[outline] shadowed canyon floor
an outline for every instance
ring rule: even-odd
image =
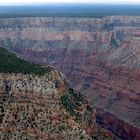
[[[109,16],[111,17],[97,18],[25,18],[12,18],[0,19],[0,47],[4,47],[15,53],[20,57],[33,62],[44,65],[48,64],[63,72],[68,78],[72,86],[83,94],[90,98],[91,102],[97,107],[97,121],[105,126],[116,134],[124,139],[131,140],[140,140],[140,77],[140,27],[140,16]],[[106,114],[104,118],[101,117],[104,113]],[[109,122],[108,117],[113,121]],[[118,126],[121,130],[117,130]]]

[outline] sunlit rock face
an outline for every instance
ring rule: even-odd
[[[27,60],[41,64],[48,64],[63,72],[68,78],[72,86],[73,87],[89,97],[92,103],[93,103],[99,108],[103,109],[110,114],[111,112],[113,121],[118,120],[123,120],[123,124],[119,126],[125,133],[121,133],[122,137],[126,139],[134,139],[139,140],[140,136],[135,132],[131,137],[128,129],[134,131],[135,127],[140,134],[140,69],[140,17],[118,16],[110,16],[112,17],[96,18],[25,18],[12,18],[0,19],[0,47],[4,47],[14,52],[19,56]],[[120,132],[117,133],[116,129],[111,122],[110,124],[109,129],[115,129],[116,134],[120,135]],[[96,116],[100,117],[101,112]],[[104,122],[108,121],[107,118]]]

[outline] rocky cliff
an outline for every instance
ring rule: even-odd
[[[82,138],[83,139],[91,139],[86,133],[85,129],[82,129],[81,125],[74,121],[74,118],[71,117],[68,112],[66,112],[61,102],[60,97],[61,95],[66,94],[67,89],[66,80],[64,76],[55,71],[54,71],[44,76],[23,75],[21,74],[0,74],[0,96],[1,100],[0,107],[0,140],[9,139],[41,139],[45,140],[52,139],[74,139],[74,138],[78,139]],[[58,82],[57,87],[55,86]]]
[[[140,139],[140,137],[136,133],[140,133],[140,99],[139,94],[140,88],[139,84],[140,80],[139,76],[140,74],[140,52],[139,48],[140,40],[140,17],[118,16],[109,16],[111,17],[97,18],[14,18],[0,19],[0,46],[15,52],[19,56],[27,60],[41,64],[48,64],[63,72],[69,79],[73,87],[89,97],[91,101],[97,108],[101,108],[109,114],[112,114],[112,118],[114,122],[119,119],[120,123],[119,127],[124,130],[121,137],[128,139]],[[109,123],[109,128],[120,136],[120,132],[117,133],[117,130],[113,123]],[[136,132],[131,137],[126,129],[128,129]],[[96,115],[100,118],[101,113]],[[106,122],[109,120],[102,119]]]
[[[90,140],[93,138],[103,140],[108,137],[113,138],[112,135],[110,136],[103,132],[101,133],[99,128],[97,128],[96,123],[96,110],[91,105],[87,98],[71,88],[67,79],[63,74],[49,67],[42,67],[38,65],[32,64],[18,58],[14,55],[5,50],[0,48],[0,52],[2,59],[0,59],[0,67],[1,71],[0,76],[0,140],[12,140],[14,139],[19,140],[24,139],[29,140],[33,139],[44,140],[69,140],[73,139],[80,140]],[[7,63],[7,64],[3,65],[1,64]],[[28,65],[28,68],[24,67]],[[3,61],[3,59],[8,61]],[[21,70],[21,73],[18,72]]]

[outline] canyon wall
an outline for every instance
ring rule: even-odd
[[[87,99],[83,96],[79,94],[74,92],[70,93],[69,84],[65,76],[57,71],[54,70],[41,76],[36,75],[16,73],[10,74],[1,73],[0,76],[0,140],[24,139],[53,140],[59,140],[63,139],[66,140],[75,139],[79,140],[82,139],[87,140],[91,140],[90,136],[94,136],[97,132],[96,125],[96,111],[91,107],[87,103]],[[66,104],[63,103],[62,96],[69,96],[73,97],[70,100],[72,107],[71,109],[78,113],[78,117],[77,114],[70,114],[69,110],[63,105],[69,106],[68,102],[64,101]],[[76,121],[75,117],[80,120],[80,122]],[[90,110],[86,108],[89,106]]]
[[[20,57],[33,62],[45,65],[48,64],[63,72],[68,78],[70,80],[71,86],[78,90],[89,98],[94,105],[98,108],[106,109],[105,111],[112,114],[114,120],[123,120],[118,123],[124,122],[120,126],[120,127],[130,129],[136,128],[140,134],[140,70],[140,17],[136,16],[109,16],[111,17],[97,18],[33,18],[10,18],[0,19],[0,47],[4,47],[15,53]],[[140,139],[136,134],[131,139]],[[117,129],[109,122],[111,129]],[[130,133],[125,129],[125,133]],[[101,117],[101,112],[98,117]],[[130,127],[127,126],[128,123]]]

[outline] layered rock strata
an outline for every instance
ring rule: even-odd
[[[75,121],[74,117],[69,114],[65,109],[61,102],[60,97],[66,95],[68,91],[69,86],[67,81],[64,75],[55,71],[53,71],[43,76],[32,75],[14,74],[0,74],[0,140],[11,139],[9,140],[16,139],[24,139],[29,140],[33,139],[46,140],[57,140],[62,139],[66,140],[73,139],[79,139],[89,140],[91,139],[85,130],[82,124]],[[82,120],[85,126],[90,123],[91,126],[96,126],[95,119],[92,121],[95,117],[95,115],[91,117],[92,113],[91,111],[89,115],[86,111],[86,105],[82,104],[81,108],[84,114]],[[88,118],[92,120],[86,120],[83,118]],[[96,130],[96,127],[92,128],[92,130]]]
[[[112,17],[96,18],[20,18],[0,19],[0,47],[4,47],[14,52],[21,57],[27,60],[41,64],[48,64],[62,71],[68,78],[75,89],[79,90],[90,98],[91,102],[97,106],[97,108],[102,108],[107,112],[113,114],[114,121],[118,119],[124,122],[120,127],[130,129],[136,128],[140,134],[140,99],[139,94],[140,88],[139,84],[140,80],[139,76],[140,74],[140,36],[140,16],[110,16]],[[116,128],[111,123],[110,125],[111,129]],[[128,123],[131,127],[126,127]],[[125,129],[125,133],[130,132]],[[117,133],[117,129],[113,131]],[[140,139],[135,137],[132,139]]]

